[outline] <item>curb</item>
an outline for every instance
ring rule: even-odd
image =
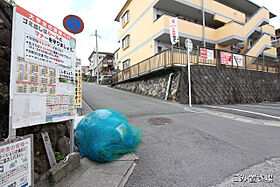
[[[126,173],[121,181],[118,186],[119,187],[124,187],[127,182],[129,179],[129,178],[132,174],[132,173],[136,166],[136,163],[134,162]]]

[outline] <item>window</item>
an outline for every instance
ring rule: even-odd
[[[127,60],[123,62],[123,69],[126,69],[130,67],[130,60]]]
[[[122,20],[122,25],[123,27],[128,23],[129,19],[129,11],[125,11],[127,12],[123,15]]]
[[[127,35],[122,41],[122,48],[125,49],[128,47],[129,47],[130,41],[130,35]]]

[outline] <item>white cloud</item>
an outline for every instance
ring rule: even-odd
[[[77,57],[82,58],[82,64],[87,66],[88,62],[88,58],[91,53],[95,48],[95,37],[90,35],[95,34],[95,29],[98,29],[98,35],[101,35],[101,39],[98,39],[98,45],[99,51],[109,52],[113,52],[117,49],[119,45],[117,42],[117,31],[119,27],[119,23],[114,21],[114,19],[126,1],[127,0],[95,0],[88,4],[80,0],[49,0],[44,2],[36,0],[15,0],[17,4],[45,20],[51,24],[66,32],[67,32],[63,27],[62,22],[64,17],[70,14],[74,14],[77,15],[83,19],[85,25],[84,30],[82,33],[75,35],[77,42]],[[74,3],[84,3],[84,6],[79,6],[83,9],[77,10]]]

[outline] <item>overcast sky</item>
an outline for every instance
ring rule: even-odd
[[[126,1],[127,0],[49,0],[45,1],[35,0],[15,0],[16,3],[31,12],[40,17],[46,21],[59,28],[65,31],[63,27],[62,22],[64,17],[70,14],[75,14],[82,18],[85,24],[85,27],[83,32],[75,36],[77,40],[77,57],[82,58],[82,65],[88,65],[88,58],[90,54],[95,48],[95,37],[90,35],[94,33],[96,28],[98,30],[98,34],[102,37],[99,40],[99,51],[108,52],[113,52],[120,46],[117,42],[117,32],[119,28],[119,23],[114,21],[116,16]],[[280,16],[279,9],[280,5],[280,0],[251,0],[260,6],[264,6],[267,8],[273,13]],[[280,17],[278,17],[271,20],[271,24],[275,26],[275,28],[280,28]]]

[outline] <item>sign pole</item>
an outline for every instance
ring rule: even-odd
[[[193,49],[193,44],[191,40],[187,38],[185,41],[185,46],[187,50],[188,66],[188,77],[189,93],[189,107],[192,107],[191,98],[191,74],[190,69],[191,71],[190,66],[190,53]]]
[[[10,68],[10,82],[9,95],[10,93],[9,102],[9,119],[8,117],[9,123],[8,136],[11,138],[16,138],[16,131],[17,130],[13,129],[13,117],[12,119],[13,113],[13,93],[13,88],[12,90],[13,85],[13,81],[12,79],[13,75],[13,71],[12,71],[14,67],[13,63],[11,63]],[[15,28],[16,16],[16,5],[14,5],[13,8],[13,18],[12,27]],[[15,40],[15,33],[13,30],[12,35],[12,40],[11,51],[14,51],[15,45],[14,46]],[[13,62],[15,60],[13,55],[11,55],[11,62]]]
[[[190,65],[190,51],[188,48],[188,56],[187,54],[188,58],[188,78],[189,92],[189,107],[192,107],[191,98],[191,80]]]
[[[70,121],[70,153],[73,153],[74,151],[74,134],[75,120],[77,116],[76,115],[76,109],[75,112],[75,118]]]

